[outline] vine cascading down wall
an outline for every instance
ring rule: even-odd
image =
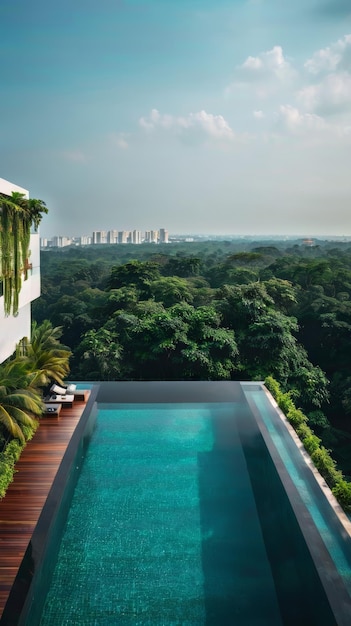
[[[28,276],[30,249],[29,251],[31,229],[32,225],[37,230],[43,214],[49,212],[43,201],[35,199],[27,199],[24,194],[14,191],[10,197],[0,193],[0,277],[3,285],[4,305],[5,316],[18,314],[19,298],[23,279],[26,280]]]

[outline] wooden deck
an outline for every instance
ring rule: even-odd
[[[84,401],[75,401],[72,408],[63,408],[59,416],[46,416],[41,419],[41,423],[34,437],[26,446],[16,466],[17,471],[13,482],[10,486],[4,499],[0,501],[0,616],[1,616],[19,567],[62,459],[72,435],[86,405]]]

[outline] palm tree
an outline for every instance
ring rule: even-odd
[[[37,199],[31,198],[27,200],[27,209],[29,213],[30,217],[31,223],[34,227],[36,231],[37,230],[42,219],[43,213],[47,214],[48,210],[44,201]]]
[[[19,348],[16,356],[0,366],[0,429],[10,437],[19,439],[23,444],[31,432],[36,429],[37,423],[36,419],[42,415],[44,409],[41,388],[53,380],[61,384],[69,371],[69,360],[71,353],[69,349],[59,343],[59,338],[61,334],[61,327],[53,327],[47,319],[39,326],[34,322],[32,328],[32,338]]]
[[[69,359],[72,353],[68,348],[59,343],[59,339],[62,333],[62,327],[53,327],[49,320],[46,320],[40,325],[33,321],[32,327],[31,340],[21,345],[22,355],[21,357],[17,351],[17,358],[20,358],[27,363],[28,370],[35,372],[36,378],[36,385],[43,387],[53,380],[60,385],[64,385],[64,380],[67,376],[70,370],[69,365]]]
[[[37,377],[37,372],[28,372],[28,364],[24,361],[13,359],[0,366],[0,428],[11,437],[19,439],[21,443],[25,442],[29,434],[35,430],[37,426],[36,418],[40,417],[43,412],[43,405],[40,390],[36,387]]]

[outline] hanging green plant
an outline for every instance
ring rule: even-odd
[[[4,306],[5,315],[17,315],[19,306],[19,296],[22,284],[22,279],[26,280],[28,276],[30,250],[29,250],[31,229],[32,225],[37,229],[42,218],[42,214],[48,212],[46,205],[40,200],[25,198],[24,194],[14,191],[11,196],[0,194],[0,277],[3,284]]]

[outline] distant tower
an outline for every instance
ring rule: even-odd
[[[158,241],[158,231],[156,230],[151,230],[150,233],[150,243],[157,243]]]
[[[64,247],[70,245],[71,245],[72,241],[70,238],[63,236],[59,235],[61,236],[54,236],[51,241],[52,241],[52,246],[55,247]]]
[[[129,235],[128,231],[118,231],[118,242],[119,244],[123,244],[128,242],[128,235]]]
[[[106,232],[104,231],[93,231],[92,242],[94,244],[101,244],[106,243]]]
[[[140,244],[142,240],[142,236],[141,231],[135,230],[133,230],[132,235],[132,243],[135,244]]]
[[[116,230],[109,230],[107,234],[107,243],[112,244],[118,243],[118,231]]]
[[[72,244],[72,239],[68,237],[62,236],[60,238],[60,247],[64,247]]]
[[[159,239],[160,243],[168,243],[168,231],[165,229],[161,228],[159,232]]]
[[[91,244],[91,237],[87,236],[88,235],[84,235],[79,238],[78,243],[83,246],[83,245],[87,245]]]

